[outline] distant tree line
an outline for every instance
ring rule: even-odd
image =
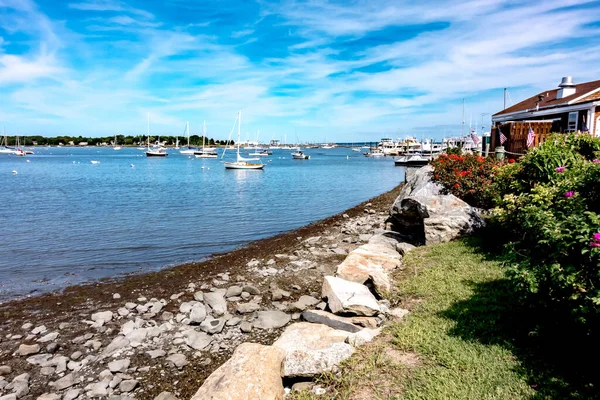
[[[99,146],[104,143],[110,145],[123,145],[127,146],[140,145],[145,145],[149,137],[144,135],[134,136],[117,135],[115,144],[115,136],[99,137],[67,136],[47,137],[39,136],[33,136],[19,137],[19,144],[26,146],[38,145],[43,146],[49,145],[56,146],[60,144],[67,145],[72,142],[76,145],[82,142],[86,142],[91,146]],[[153,144],[160,138],[161,143],[170,146],[176,145],[176,137],[172,136],[150,136],[150,143]],[[203,141],[203,137],[196,135],[190,135],[190,145],[197,146],[201,146]],[[226,141],[206,137],[205,144],[210,146],[217,145],[225,145]],[[17,142],[17,136],[8,136],[7,141],[9,146],[15,146]],[[179,137],[179,146],[187,146],[187,137]]]

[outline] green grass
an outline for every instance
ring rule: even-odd
[[[328,387],[328,395],[318,398],[353,399],[518,399],[593,398],[596,390],[581,377],[582,366],[576,354],[572,354],[567,343],[555,338],[540,339],[537,335],[538,322],[533,314],[520,305],[509,281],[505,278],[502,263],[480,249],[476,240],[466,239],[434,246],[422,247],[408,254],[404,261],[405,268],[397,276],[399,306],[411,309],[411,313],[401,322],[391,323],[376,341],[362,348],[343,364],[340,373],[319,377],[318,382],[324,387]],[[301,400],[316,398],[307,393],[294,394],[293,399]]]

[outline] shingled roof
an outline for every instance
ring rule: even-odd
[[[575,85],[576,90],[574,94],[558,99],[556,97],[559,89],[557,88],[541,92],[531,97],[493,115],[497,116],[515,112],[535,109],[539,102],[540,109],[570,105],[588,102],[600,99],[600,80],[598,80]],[[539,99],[540,95],[544,96],[540,102]]]

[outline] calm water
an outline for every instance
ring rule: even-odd
[[[36,154],[25,158],[0,154],[0,300],[22,295],[58,289],[71,284],[125,273],[155,270],[170,265],[202,259],[214,253],[231,250],[248,242],[293,229],[344,210],[394,187],[404,179],[404,169],[395,167],[391,158],[371,159],[345,148],[307,150],[311,160],[293,160],[289,151],[275,150],[273,155],[263,160],[267,165],[264,171],[243,171],[225,170],[219,159],[204,160],[182,155],[172,150],[167,158],[147,158],[142,151],[132,148],[115,151],[110,148],[37,148]],[[90,160],[99,160],[100,164],[92,165]]]

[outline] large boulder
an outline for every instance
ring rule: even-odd
[[[485,225],[478,210],[451,194],[442,194],[442,187],[438,184],[431,181],[430,176],[433,170],[432,166],[425,166],[415,171],[407,172],[405,185],[396,199],[390,211],[390,218],[395,230],[408,240],[417,244],[432,244],[446,242],[471,232]]]
[[[344,360],[353,354],[354,348],[345,342],[351,333],[347,331],[337,330],[325,325],[301,322],[289,325],[273,346],[284,350],[286,355],[283,364],[282,377],[311,377],[317,374],[333,370]]]
[[[391,283],[390,272],[397,268],[401,263],[402,257],[396,249],[396,245],[402,240],[396,232],[386,232],[386,233],[375,235],[369,239],[369,243],[363,245],[352,251],[338,267],[336,273],[337,276],[350,281],[363,284],[368,281],[372,282],[375,290],[380,296],[391,290]]]
[[[323,283],[322,290],[322,297],[327,299],[328,305],[331,311],[335,314],[350,314],[362,316],[372,316],[378,314],[380,310],[379,304],[366,286],[355,282],[348,281],[338,277],[326,276]]]
[[[281,370],[282,362],[285,356],[285,351],[278,347],[249,343],[242,343],[234,352],[231,358],[210,375],[192,398],[192,400],[253,400],[257,399],[266,400],[279,400],[283,398],[284,390],[281,377]]]

